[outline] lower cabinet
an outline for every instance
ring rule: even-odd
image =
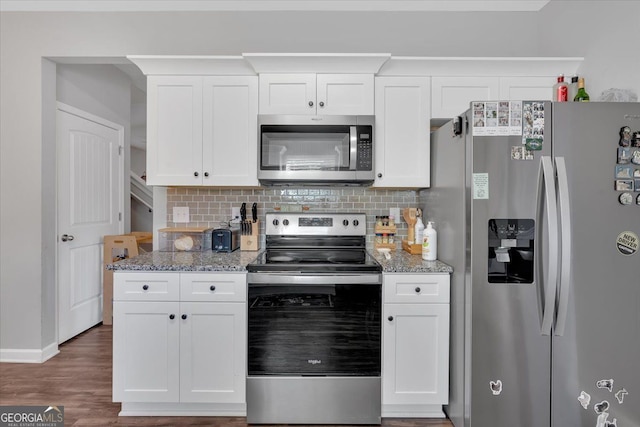
[[[176,404],[170,407],[170,415],[243,415],[246,410],[245,396],[246,362],[246,275],[235,273],[115,273],[114,278],[113,364],[113,401],[123,402],[123,413],[127,403],[135,404],[127,415],[144,415],[167,414],[167,406],[160,408],[148,404],[164,402]]]
[[[382,395],[382,417],[444,417],[442,406],[448,403],[449,385],[449,274],[384,274],[383,336]]]

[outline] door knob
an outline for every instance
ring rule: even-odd
[[[69,241],[73,241],[74,240],[74,236],[73,235],[63,234],[61,237],[61,241],[65,242]]]

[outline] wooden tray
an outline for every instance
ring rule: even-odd
[[[408,240],[403,239],[402,242],[402,248],[407,252],[414,255],[417,255],[422,253],[422,248],[420,244],[413,244],[409,245]]]

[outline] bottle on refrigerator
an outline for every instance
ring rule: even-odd
[[[422,259],[430,261],[435,261],[437,258],[437,232],[433,226],[433,222],[429,221],[425,229],[423,234],[422,245]]]
[[[589,102],[590,100],[588,93],[586,92],[584,87],[585,83],[584,82],[584,78],[580,77],[578,81],[578,89],[573,101],[578,102]]]
[[[574,98],[577,93],[578,89],[578,75],[574,74],[571,78],[571,82],[569,83],[568,90],[568,100],[572,102]]]
[[[553,101],[558,102],[568,102],[568,84],[564,80],[564,75],[560,74],[557,78],[557,83],[553,87]]]

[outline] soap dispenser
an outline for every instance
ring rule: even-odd
[[[415,235],[414,240],[416,244],[420,244],[422,242],[423,238],[423,233],[425,228],[420,216],[418,216],[417,219],[416,223],[414,227],[415,232],[414,235]]]
[[[437,233],[433,226],[433,222],[429,221],[424,231],[422,242],[422,259],[430,261],[435,261],[437,258]]]

